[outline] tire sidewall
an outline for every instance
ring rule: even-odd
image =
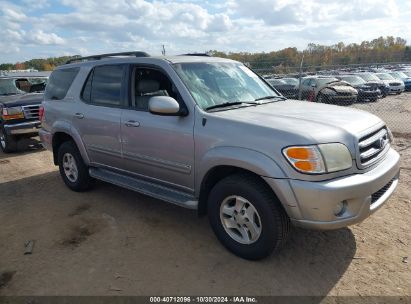
[[[279,220],[273,213],[272,206],[270,206],[265,197],[249,184],[240,184],[220,182],[214,187],[209,196],[208,204],[209,212],[209,219],[212,227],[217,237],[227,249],[239,256],[248,259],[259,259],[267,256],[275,249],[276,241],[279,237],[279,233],[274,223]],[[220,207],[225,198],[234,195],[240,196],[248,200],[256,209],[260,217],[262,229],[259,239],[253,243],[249,244],[242,244],[236,241],[229,236],[222,225],[220,217]],[[270,203],[276,203],[274,201]]]
[[[17,149],[17,141],[12,136],[8,135],[7,134],[4,129],[4,127],[1,127],[0,132],[0,137],[3,136],[5,144],[5,146],[4,148],[0,141],[0,147],[3,152],[6,153],[15,152]]]
[[[82,191],[88,187],[89,179],[88,170],[83,161],[80,153],[77,148],[73,142],[64,142],[60,147],[58,151],[58,162],[60,174],[64,182],[71,190],[78,191]],[[72,155],[76,163],[78,174],[77,181],[73,182],[68,179],[64,171],[63,164],[63,158],[66,153],[68,153]]]

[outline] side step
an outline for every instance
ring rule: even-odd
[[[146,181],[133,177],[125,175],[109,170],[101,168],[90,168],[89,171],[90,176],[97,179],[144,194],[158,199],[184,207],[190,209],[197,209],[198,205],[198,202],[195,197],[183,192]]]

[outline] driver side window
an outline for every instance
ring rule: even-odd
[[[132,107],[138,110],[143,111],[148,111],[148,104],[151,97],[156,96],[168,96],[172,97],[178,101],[178,95],[177,90],[168,78],[161,72],[157,70],[148,68],[142,68],[136,67],[133,71],[132,78],[133,76],[132,97]]]

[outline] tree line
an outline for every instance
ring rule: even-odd
[[[330,46],[311,43],[307,46],[305,50],[299,50],[295,47],[291,47],[276,51],[258,53],[240,52],[224,52],[213,50],[207,52],[211,55],[228,58],[243,62],[249,63],[253,69],[271,69],[285,71],[289,71],[296,70],[300,65],[302,57],[304,56],[303,64],[305,68],[310,67],[318,70],[324,68],[334,66],[356,64],[361,64],[403,62],[411,62],[411,46],[407,46],[407,42],[404,38],[388,36],[389,37],[382,37],[369,41],[365,41],[358,43],[345,44],[341,42]],[[55,57],[44,59],[32,59],[24,62],[0,64],[0,70],[4,70],[27,69],[32,68],[41,71],[49,71],[71,59],[80,55],[72,56]]]

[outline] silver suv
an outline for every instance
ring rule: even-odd
[[[64,182],[73,191],[87,190],[95,179],[111,183],[184,207],[198,210],[199,215],[207,214],[214,232],[223,245],[238,256],[248,259],[260,259],[279,249],[286,241],[291,225],[314,229],[336,229],[362,221],[384,204],[396,188],[399,175],[399,154],[390,147],[392,136],[389,130],[379,118],[369,113],[344,107],[287,100],[264,80],[241,63],[225,59],[194,55],[168,57],[151,57],[141,51],[84,57],[59,67],[52,74],[43,100],[41,139],[45,147],[51,150]]]

